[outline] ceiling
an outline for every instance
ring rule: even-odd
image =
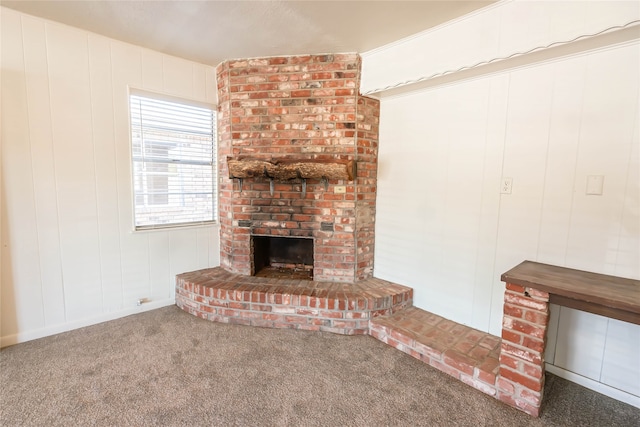
[[[427,29],[483,7],[495,1],[329,1],[287,1],[275,0],[253,1],[197,1],[185,0],[163,1],[15,1],[1,0],[0,5],[158,51],[209,65],[216,65],[226,59],[316,53],[364,52]]]

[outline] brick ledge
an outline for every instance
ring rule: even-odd
[[[392,315],[373,319],[370,323],[370,335],[383,342],[491,396],[497,397],[497,381],[500,367],[499,360],[501,339],[490,334],[456,323],[415,307],[411,307]]]
[[[196,316],[213,321],[274,328],[288,328],[330,332],[348,335],[369,333],[369,320],[377,316],[388,315],[412,305],[413,289],[376,278],[366,279],[353,284],[313,281],[262,278],[231,273],[219,267],[176,275],[176,304],[182,309]]]

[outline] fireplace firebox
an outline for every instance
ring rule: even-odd
[[[282,278],[287,278],[307,280],[313,280],[313,266],[314,262],[313,253],[313,239],[307,238],[283,237],[261,236],[256,235],[251,238],[253,250],[253,267],[252,271],[253,275],[261,277]]]

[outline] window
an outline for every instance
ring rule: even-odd
[[[216,150],[215,110],[210,108],[134,94],[130,98],[135,230],[211,222],[216,219],[216,172],[215,168]]]

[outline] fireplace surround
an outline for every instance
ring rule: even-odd
[[[313,240],[313,278],[322,281],[352,283],[371,277],[373,262],[379,107],[379,101],[358,95],[361,61],[358,54],[345,54],[274,57],[225,61],[217,67],[218,96],[220,240],[221,266],[231,273],[252,275],[252,236],[294,237]],[[321,164],[341,166],[349,173],[333,175],[327,166],[325,171],[310,174],[307,169]],[[254,171],[243,175],[229,168],[249,159],[254,163]],[[287,168],[288,164],[296,164],[298,169],[291,174]]]
[[[550,301],[584,309],[594,309],[593,295],[599,296],[595,313],[611,315],[611,304],[621,320],[640,322],[637,281],[607,277],[550,266],[523,264],[502,275],[506,283],[502,339],[413,307],[413,289],[372,277],[375,212],[379,101],[358,95],[360,58],[354,54],[247,59],[228,61],[218,67],[221,266],[177,275],[176,304],[189,313],[212,321],[264,327],[370,335],[528,414],[539,416],[544,382],[544,349]],[[313,272],[313,280],[250,275],[265,265],[296,267]],[[622,286],[624,291],[611,300],[611,289],[601,283]],[[586,282],[591,293],[583,294]]]

